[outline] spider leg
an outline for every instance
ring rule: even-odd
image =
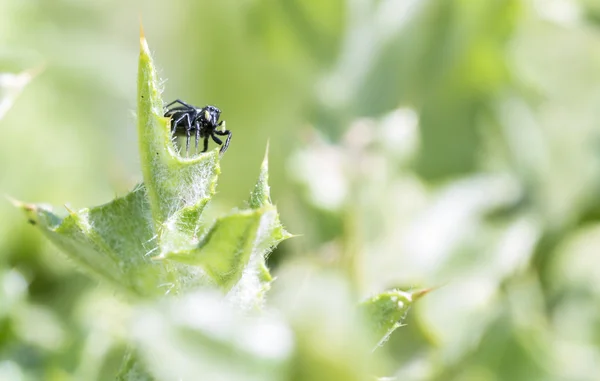
[[[200,138],[200,127],[198,122],[196,122],[195,127],[196,127],[195,136],[195,152],[198,152],[198,142]]]
[[[224,143],[220,140],[222,139],[217,138],[216,136],[211,134],[210,136],[214,142],[220,145],[221,145]]]
[[[222,146],[220,150],[221,155],[222,154],[227,150],[232,136],[232,132],[228,130],[224,130],[226,131],[214,131],[214,133],[218,135],[223,136],[227,135],[227,138],[225,142]]]
[[[176,134],[179,121],[182,121],[185,116],[181,116],[180,118],[176,120],[173,117],[171,120],[171,133],[173,137]]]
[[[202,153],[206,152],[208,148],[208,136],[205,136],[204,139],[204,147]]]
[[[187,109],[193,109],[194,107],[179,99],[176,99],[176,100],[170,103],[165,106],[164,107],[164,108],[168,108],[173,105],[176,104],[180,104],[186,108]]]
[[[173,127],[177,127],[180,123],[182,121],[186,118],[188,119],[188,125],[190,124],[189,115],[184,113],[185,114],[181,115],[178,119],[172,119],[172,123],[171,123]]]
[[[183,121],[184,118],[187,118],[187,126],[186,130],[188,130],[192,128],[192,125],[189,114],[188,113],[184,113],[181,117],[176,120],[172,120],[171,126],[172,132],[173,135],[175,133],[180,122]]]
[[[189,150],[190,134],[190,130],[192,130],[188,128],[187,130],[186,128],[186,157],[188,156]]]
[[[172,116],[176,113],[179,112],[190,112],[190,109],[186,107],[174,107],[172,108],[166,109],[165,113],[163,116],[167,117]]]

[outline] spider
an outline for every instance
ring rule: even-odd
[[[165,106],[166,110],[164,116],[171,118],[171,132],[173,136],[186,134],[186,156],[189,151],[189,146],[191,131],[195,132],[195,149],[198,150],[198,142],[200,138],[204,138],[204,146],[202,152],[206,152],[208,148],[208,142],[209,136],[215,142],[221,146],[220,152],[221,156],[228,148],[232,135],[231,131],[225,129],[219,130],[217,128],[223,125],[224,121],[219,121],[221,111],[217,107],[209,105],[202,108],[197,108],[178,99]],[[225,143],[215,135],[223,136],[227,136]],[[181,106],[170,107],[178,103]]]

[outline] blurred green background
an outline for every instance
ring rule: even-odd
[[[0,102],[11,106],[0,121],[0,192],[22,200],[83,208],[126,194],[140,179],[134,111],[140,15],[164,84],[164,100],[180,98],[197,105],[213,104],[220,107],[234,138],[224,158],[213,212],[224,212],[242,204],[255,180],[269,139],[272,196],[289,231],[303,236],[283,243],[269,258],[273,273],[307,260],[323,269],[339,269],[362,298],[390,287],[439,287],[410,310],[405,327],[396,331],[385,347],[397,380],[600,380],[600,6],[595,0],[420,0],[247,0],[156,2],[2,0],[0,8]],[[113,317],[92,314],[112,294],[81,273],[39,234],[7,200],[0,202],[0,380],[50,380],[111,379],[123,356],[100,333]],[[21,84],[12,74],[34,69],[40,72],[14,97]]]

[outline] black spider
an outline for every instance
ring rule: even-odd
[[[166,110],[164,117],[171,117],[171,129],[172,135],[186,135],[186,156],[189,151],[189,144],[191,132],[195,132],[195,147],[197,152],[199,139],[204,137],[204,146],[202,152],[206,152],[208,148],[208,141],[209,137],[218,144],[221,145],[220,153],[223,154],[228,148],[232,135],[231,131],[225,129],[221,130],[216,129],[223,125],[224,121],[219,121],[221,112],[217,107],[208,105],[202,108],[197,108],[178,99],[165,106]],[[214,135],[227,136],[225,143]],[[182,106],[170,107],[177,103]]]

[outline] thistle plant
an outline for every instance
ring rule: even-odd
[[[356,380],[371,379],[382,372],[381,361],[372,355],[373,347],[378,348],[400,324],[414,300],[427,291],[411,293],[394,290],[369,298],[360,305],[341,277],[317,277],[308,282],[296,272],[290,272],[269,311],[264,311],[265,295],[273,279],[266,264],[267,255],[282,241],[293,236],[282,227],[276,207],[271,203],[268,181],[268,147],[255,185],[243,206],[212,221],[205,221],[204,211],[214,195],[219,174],[220,149],[190,157],[182,157],[173,143],[168,118],[163,117],[163,106],[156,71],[143,33],[140,40],[137,111],[140,155],[143,179],[130,193],[103,205],[60,213],[50,206],[13,202],[25,212],[29,222],[37,227],[85,272],[120,291],[131,304],[130,328],[125,340],[131,349],[125,357],[118,380],[193,379],[203,374],[203,379],[246,380]],[[329,335],[335,339],[327,344],[322,340]],[[247,319],[249,311],[258,312]]]
[[[85,271],[130,295],[144,298],[168,294],[178,294],[193,289],[208,286],[219,287],[231,298],[239,299],[239,303],[248,306],[260,305],[271,281],[271,277],[265,263],[266,256],[281,241],[290,237],[280,223],[276,208],[270,201],[268,181],[268,162],[266,154],[260,170],[259,178],[245,206],[219,218],[212,224],[203,220],[203,212],[214,195],[220,170],[218,149],[189,158],[181,157],[172,141],[168,118],[163,117],[163,105],[156,72],[145,38],[141,36],[138,82],[138,120],[139,148],[144,181],[128,194],[103,205],[74,211],[69,209],[64,217],[48,206],[16,203],[26,212],[29,222],[38,226],[47,237]]]

